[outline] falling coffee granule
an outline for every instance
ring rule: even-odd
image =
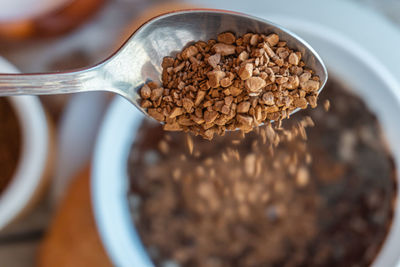
[[[21,139],[19,122],[13,109],[9,102],[4,98],[0,98],[0,193],[4,190],[9,183],[16,169],[19,157],[21,146]]]
[[[196,135],[200,135],[207,139],[212,139],[215,134],[224,135],[225,131],[239,129],[247,133],[264,122],[273,120],[278,121],[289,117],[290,113],[298,108],[306,109],[308,105],[315,108],[317,104],[318,91],[321,85],[319,79],[311,69],[307,68],[302,60],[302,54],[289,48],[285,41],[281,41],[278,35],[273,33],[268,35],[248,33],[237,38],[233,33],[227,32],[218,35],[217,40],[199,41],[187,47],[174,58],[170,57],[165,57],[162,63],[162,87],[153,82],[145,84],[140,90],[140,104],[152,118],[164,123],[164,130],[191,132]]]
[[[349,93],[339,83],[330,83],[321,95],[321,101],[331,100],[332,104],[326,113],[322,104],[315,109],[296,114],[289,120],[285,120],[283,127],[287,129],[307,121],[308,126],[315,122],[315,127],[297,128],[297,134],[289,138],[289,132],[270,129],[250,132],[243,140],[239,132],[229,132],[223,137],[216,137],[212,143],[199,137],[193,137],[193,150],[190,154],[184,139],[187,134],[178,132],[170,133],[163,131],[161,126],[145,122],[139,131],[130,154],[128,169],[131,187],[129,195],[133,219],[141,239],[156,266],[308,266],[369,266],[377,255],[389,231],[393,216],[396,191],[394,161],[382,138],[378,121],[359,98]],[[276,147],[271,155],[265,147],[263,139],[275,140],[274,135],[288,138]],[[312,119],[302,119],[301,115],[309,115]],[[308,135],[308,142],[304,141],[304,135]]]

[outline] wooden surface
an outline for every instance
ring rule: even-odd
[[[90,185],[90,175],[89,168],[86,168],[73,180],[62,203],[57,211],[39,250],[37,267],[67,267],[71,266],[78,267],[85,267],[89,266],[104,267],[112,266],[101,243],[96,227],[91,204]]]

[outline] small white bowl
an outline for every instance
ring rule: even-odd
[[[0,196],[0,230],[3,229],[12,222],[21,217],[31,209],[37,200],[45,184],[50,165],[49,163],[50,157],[51,141],[47,120],[42,106],[38,98],[33,96],[8,97],[8,99],[17,115],[22,133],[22,148],[16,170],[8,185]],[[0,73],[18,73],[17,69],[0,57]]]
[[[92,188],[95,217],[103,243],[109,255],[116,266],[153,266],[137,234],[131,218],[127,196],[128,190],[127,160],[129,151],[143,117],[139,111],[126,101],[117,97],[112,104],[106,116],[99,135],[94,156],[92,175]],[[398,117],[400,113],[400,86],[392,75],[390,71],[371,55],[362,48],[339,33],[314,23],[308,23],[304,20],[287,17],[275,17],[271,20],[278,22],[297,33],[314,47],[317,52],[321,55],[331,73],[338,77],[361,97],[378,117],[382,126],[384,134],[395,159],[396,166],[400,167],[400,126]],[[373,266],[392,267],[398,264],[400,256],[398,252],[400,245],[400,215],[399,194],[399,188],[396,203],[395,214],[390,232]],[[397,178],[400,179],[400,169],[397,167]]]

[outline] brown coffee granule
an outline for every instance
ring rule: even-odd
[[[194,150],[193,144],[193,140],[191,136],[190,135],[186,135],[186,140],[188,148],[189,153],[192,154],[193,154],[193,148]]]
[[[324,107],[325,111],[329,111],[330,107],[330,101],[329,100],[325,100],[324,105]]]
[[[9,183],[15,171],[19,159],[21,146],[21,131],[18,119],[10,103],[4,98],[0,98],[0,193],[4,190]]]
[[[191,132],[196,135],[200,135],[207,139],[212,139],[215,134],[224,135],[225,131],[239,129],[247,133],[259,125],[272,120],[277,121],[287,118],[296,109],[306,109],[309,105],[314,109],[317,104],[318,91],[320,87],[319,77],[315,75],[313,70],[307,68],[302,60],[302,54],[287,47],[286,42],[280,41],[279,36],[273,33],[268,35],[248,33],[237,38],[233,33],[225,32],[217,35],[217,40],[199,41],[187,47],[174,58],[165,56],[162,63],[162,86],[158,86],[153,82],[144,85],[140,90],[140,104],[150,116],[164,124],[164,130]]]

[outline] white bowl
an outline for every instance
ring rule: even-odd
[[[118,97],[113,102],[106,116],[97,141],[92,172],[92,186],[94,210],[97,223],[103,243],[109,255],[116,266],[153,266],[136,232],[131,219],[127,197],[128,188],[127,165],[127,158],[133,139],[144,116],[126,101]],[[400,114],[400,92],[398,83],[384,66],[365,50],[345,37],[334,31],[316,24],[288,17],[276,17],[274,20],[292,30],[311,44],[322,57],[331,73],[338,77],[361,97],[378,117],[395,159],[396,166],[400,166],[400,127],[397,114]],[[400,232],[400,205],[396,202],[396,208],[392,226],[383,247],[373,265],[385,267],[395,266],[399,262]],[[400,177],[399,169],[397,169],[397,178]],[[398,203],[400,198],[397,196]]]
[[[45,183],[49,158],[50,144],[49,130],[45,113],[38,98],[31,96],[20,96],[16,97],[9,97],[8,99],[13,107],[19,121],[22,133],[22,149],[15,173],[6,188],[0,196],[0,230],[19,218],[31,209]],[[18,72],[16,68],[0,57],[0,72],[5,73],[14,73]]]

